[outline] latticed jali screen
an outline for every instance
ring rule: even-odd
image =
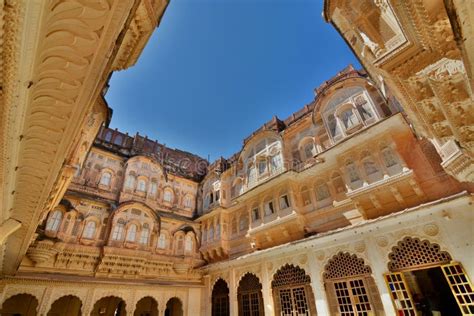
[[[238,292],[255,291],[261,290],[262,286],[258,278],[258,277],[251,273],[246,273],[239,283]]]
[[[343,253],[341,252],[330,259],[328,263],[325,267],[324,278],[327,279],[336,279],[350,277],[354,276],[361,275],[371,274],[371,270],[369,266],[365,265],[363,259],[359,258],[355,255],[351,255],[348,253]]]
[[[288,286],[288,285],[292,286],[309,284],[311,281],[310,277],[307,275],[303,269],[287,264],[277,271],[274,278],[272,282],[272,286],[273,288],[277,287]]]
[[[417,238],[407,237],[400,241],[397,246],[393,247],[392,251],[389,255],[390,261],[387,268],[391,271],[398,271],[410,268],[414,268],[434,265],[445,264],[451,262],[451,256],[446,252],[440,250],[440,246],[436,244],[432,244],[426,240],[421,241]]]

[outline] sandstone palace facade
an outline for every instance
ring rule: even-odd
[[[474,6],[470,0],[325,0],[323,16],[340,33],[364,67],[361,71],[349,66],[316,87],[314,100],[286,119],[274,117],[245,139],[239,153],[212,162],[137,134],[132,136],[107,127],[112,113],[104,98],[111,73],[133,66],[167,7],[167,0],[5,0],[0,2],[0,315],[153,315],[158,316],[361,315],[474,315],[474,292],[471,281],[474,276],[473,149],[474,127]]]

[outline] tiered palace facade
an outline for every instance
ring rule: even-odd
[[[2,77],[2,137],[0,246],[2,250],[0,289],[0,311],[2,315],[214,315],[426,315],[474,315],[474,294],[471,281],[474,271],[472,113],[472,40],[474,10],[464,0],[358,1],[325,0],[324,17],[336,27],[358,57],[366,70],[355,70],[351,65],[315,88],[315,99],[285,120],[274,117],[244,140],[239,152],[211,163],[193,154],[168,147],[138,134],[128,135],[107,127],[111,112],[103,98],[109,73],[133,65],[167,5],[158,1],[100,1],[87,7],[83,0],[59,1],[6,1],[2,8],[4,55],[19,47],[31,47],[20,56],[12,55],[25,70],[3,68],[11,77]],[[49,28],[72,27],[72,21],[91,24],[89,50],[81,57],[67,47],[79,42],[66,40],[72,31],[48,32]],[[14,27],[14,14],[30,18],[17,24],[37,23],[41,34],[20,33]],[[25,76],[26,69],[35,75],[29,84],[19,85],[12,78]],[[56,55],[46,46],[63,43]],[[105,58],[98,43],[102,43],[110,55]],[[78,47],[86,49],[86,39]],[[109,26],[111,35],[105,38]]]

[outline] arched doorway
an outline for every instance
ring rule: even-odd
[[[82,301],[78,297],[71,295],[67,295],[69,296],[64,296],[55,301],[52,305],[47,315],[50,316],[58,316],[67,315],[76,316],[80,316],[81,314]]]
[[[262,286],[257,276],[251,273],[246,273],[242,278],[239,283],[237,291],[239,311],[239,315],[246,316],[257,316],[264,315],[264,311],[262,293]]]
[[[125,303],[121,298],[114,296],[109,296],[99,299],[94,305],[93,312],[92,310],[91,316],[126,316]]]
[[[182,316],[183,314],[183,308],[181,300],[175,297],[173,297],[168,301],[166,305],[165,316]]]
[[[158,305],[155,299],[151,297],[144,297],[137,302],[134,313],[134,316],[158,316]]]
[[[311,280],[304,270],[297,266],[286,264],[275,273],[272,283],[273,298],[274,300],[275,315],[289,316],[296,315],[303,316],[316,315],[316,310],[313,292],[311,286]]]
[[[38,300],[33,295],[27,294],[19,294],[11,297],[4,301],[0,310],[0,315],[12,316],[15,315],[29,316],[33,316],[37,315]]]
[[[461,264],[453,261],[451,255],[445,251],[441,251],[440,246],[425,240],[410,237],[406,237],[394,247],[389,255],[388,269],[391,273],[384,274],[396,311],[405,315],[440,313],[442,315],[474,315],[474,292],[471,284]]]
[[[340,252],[329,260],[325,267],[323,277],[329,305],[332,314],[337,315],[384,315],[383,307],[375,282],[371,275],[371,268],[367,265],[365,265],[364,260],[348,253]]]
[[[230,316],[229,303],[229,289],[227,283],[223,279],[219,279],[214,285],[212,293],[212,316]]]

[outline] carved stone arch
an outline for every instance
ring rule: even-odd
[[[94,301],[92,309],[91,316],[100,316],[99,310],[101,310],[102,306],[106,306],[103,308],[106,308],[114,310],[118,309],[122,312],[119,314],[125,314],[125,312],[128,307],[129,303],[119,295],[111,294],[109,293],[105,294],[99,297]],[[110,310],[106,310],[106,314],[111,312]]]
[[[1,302],[0,306],[0,310],[2,313],[2,315],[14,315],[18,313],[22,315],[36,315],[38,312],[40,307],[39,304],[40,301],[36,295],[29,293],[25,291],[18,291],[20,292],[12,295],[5,296],[5,299]]]
[[[66,314],[73,313],[71,314],[81,315],[84,310],[84,301],[80,296],[68,294],[64,294],[59,297],[51,301],[47,309],[48,311],[47,315],[57,315]],[[61,302],[65,300],[66,302]],[[66,303],[66,306],[63,305]]]
[[[177,316],[183,315],[183,314],[185,307],[183,298],[179,295],[175,295],[170,297],[166,300],[165,307],[171,315],[179,315]]]
[[[73,289],[69,287],[62,287],[60,288],[56,288],[51,295],[49,299],[49,303],[46,310],[48,311],[50,310],[53,303],[61,298],[65,296],[74,296],[78,298],[82,303],[82,311],[85,311],[84,306],[86,305],[87,295],[87,290],[85,289]]]
[[[33,289],[32,288],[30,292],[29,289],[17,288],[9,288],[6,292],[3,298],[3,302],[1,299],[0,302],[0,308],[4,302],[11,298],[15,296],[22,295],[28,295],[33,297],[39,301],[39,296],[40,298],[43,294],[44,289],[37,289],[35,294],[35,290]]]
[[[300,150],[301,151],[306,144],[311,143],[314,145],[316,144],[316,142],[315,137],[311,136],[306,136],[302,138],[301,138],[298,143],[298,150]]]
[[[228,276],[225,276],[221,274],[220,274],[213,276],[211,283],[210,281],[211,287],[211,291],[217,282],[221,279],[227,283],[228,284],[230,284]]]
[[[340,252],[329,259],[324,268],[323,278],[326,280],[331,279],[336,279],[348,277],[352,277],[362,275],[370,275],[372,272],[371,267],[365,264],[364,259],[360,258],[354,254],[351,254],[347,252]]]
[[[134,305],[134,316],[144,315],[144,314],[152,316],[158,316],[158,311],[159,305],[158,300],[154,297],[150,295],[145,295],[136,300],[136,301]]]
[[[431,243],[428,239],[421,240],[416,237],[407,237],[397,243],[392,249],[388,256],[389,260],[388,265],[388,269],[393,272],[414,269],[424,267],[435,266],[450,263],[452,259],[451,255],[446,251],[441,251],[441,247],[436,243]]]

